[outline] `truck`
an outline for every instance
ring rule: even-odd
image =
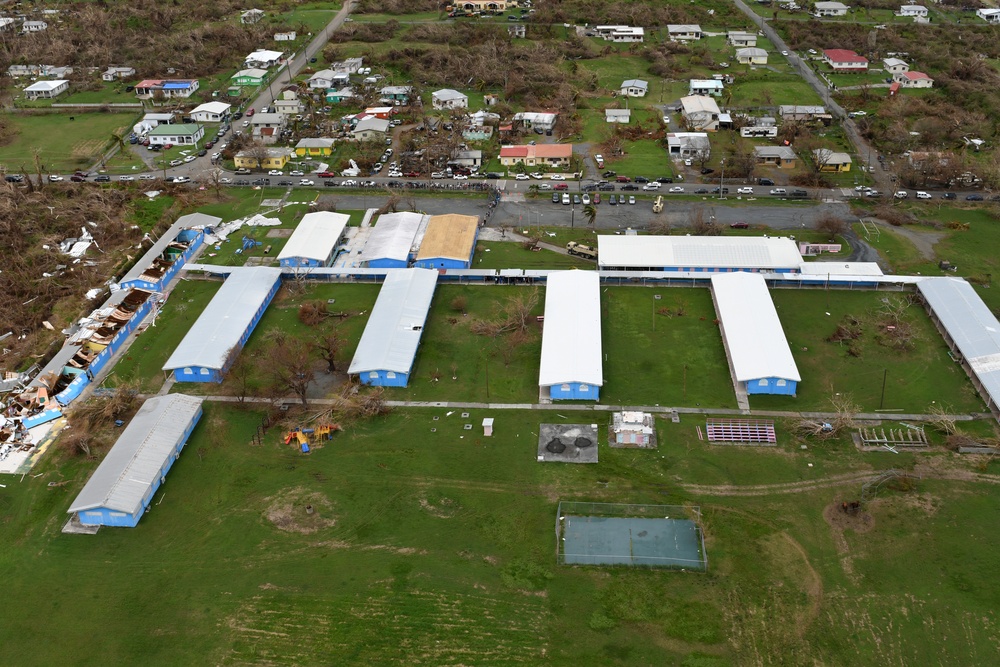
[[[662,213],[664,206],[663,196],[661,195],[656,198],[653,205],[653,213]]]
[[[568,254],[596,260],[598,256],[597,248],[571,241],[566,244],[566,249]]]

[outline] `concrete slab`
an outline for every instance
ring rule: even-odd
[[[539,436],[537,452],[537,462],[588,463],[598,463],[598,424],[543,424],[539,428]]]

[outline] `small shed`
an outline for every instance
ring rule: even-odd
[[[482,424],[484,431],[484,437],[491,437],[493,434],[494,418],[484,418]]]
[[[168,472],[176,460],[202,415],[203,398],[179,394],[170,394],[147,399],[68,509],[68,513],[77,515],[82,525],[135,527],[148,507],[156,491],[163,483]]]
[[[347,214],[325,211],[306,213],[278,255],[279,265],[283,267],[328,267],[332,265],[349,219]]]
[[[652,448],[656,446],[655,439],[655,422],[652,414],[639,411],[623,411],[614,413],[612,417],[611,431],[612,435],[611,442],[612,446],[647,448]]]

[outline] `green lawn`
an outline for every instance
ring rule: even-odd
[[[99,90],[76,91],[71,87],[69,94],[57,98],[52,102],[70,104],[115,104],[128,103],[135,104],[140,103],[134,92],[126,92],[125,88],[127,84],[123,82],[104,82]],[[137,109],[136,113],[142,110]]]
[[[0,147],[0,164],[9,171],[16,172],[26,170],[30,173],[34,171],[34,156],[37,151],[44,172],[64,173],[91,167],[100,155],[112,145],[112,134],[127,134],[135,120],[135,115],[131,113],[74,113],[71,120],[69,114],[45,114],[37,115],[11,114],[6,118],[14,134],[13,140]]]
[[[575,257],[556,253],[546,249],[542,249],[535,251],[524,249],[520,243],[506,242],[489,242],[479,241],[477,245],[472,268],[491,269],[518,268],[527,269],[570,269],[574,268],[589,269],[595,269],[595,263]],[[543,237],[542,242],[549,243],[554,242],[547,237]]]

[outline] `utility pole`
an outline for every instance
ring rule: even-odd
[[[884,398],[886,385],[887,373],[887,368],[885,368],[884,371],[882,387],[880,402],[880,405],[879,409],[882,410],[884,406]]]

